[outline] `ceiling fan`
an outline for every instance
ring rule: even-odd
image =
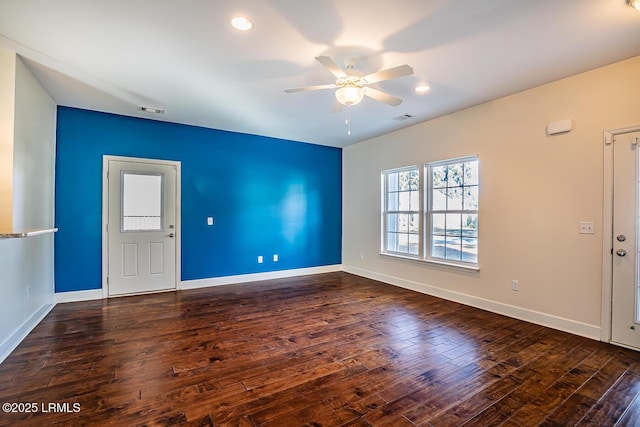
[[[335,83],[286,89],[286,93],[327,89],[336,89],[335,94],[337,101],[331,111],[338,112],[345,106],[349,107],[358,104],[366,96],[389,105],[396,106],[402,103],[402,99],[391,95],[368,85],[413,74],[413,69],[407,64],[366,75],[354,68],[358,62],[358,58],[348,58],[345,62],[346,69],[342,69],[329,56],[319,56],[314,58],[331,72],[336,78]]]

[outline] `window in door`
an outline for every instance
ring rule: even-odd
[[[123,232],[156,231],[161,231],[163,222],[162,208],[163,204],[163,190],[164,178],[163,174],[147,174],[135,173],[122,171],[122,215],[121,228]]]

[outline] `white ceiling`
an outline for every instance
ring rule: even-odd
[[[0,0],[0,47],[18,52],[59,105],[341,147],[471,106],[640,54],[640,13],[625,5],[625,0],[268,0],[60,0]],[[378,88],[405,100],[396,108],[367,98],[351,109],[351,136],[346,135],[345,112],[330,114],[335,99],[332,90],[284,94],[285,88],[332,83],[335,78],[313,58],[320,55],[330,56],[341,66],[349,56],[362,58],[358,68],[366,74],[407,63],[413,67],[415,75],[374,84]],[[246,14],[256,25],[252,32],[240,33],[227,23],[236,13]],[[160,116],[138,111],[140,105],[162,108],[166,112]],[[413,90],[420,82],[430,84],[430,92],[420,95]],[[411,119],[397,122],[394,117],[410,113]]]

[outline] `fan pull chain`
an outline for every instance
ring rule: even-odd
[[[350,105],[347,105],[346,108],[346,118],[345,123],[347,126],[347,135],[351,136],[350,117]]]

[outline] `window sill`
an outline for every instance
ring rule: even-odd
[[[395,254],[380,252],[379,255],[387,257],[419,262],[420,263],[432,264],[437,266],[448,267],[455,269],[465,270],[466,271],[479,272],[480,270],[479,266],[468,265],[455,263],[451,262],[442,261],[438,261],[430,259],[423,259],[416,257],[406,256]]]

